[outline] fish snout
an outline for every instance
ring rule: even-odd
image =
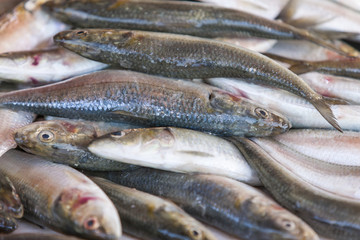
[[[14,137],[15,142],[19,145],[24,145],[28,143],[28,139],[27,139],[26,135],[22,134],[18,132],[15,132]]]

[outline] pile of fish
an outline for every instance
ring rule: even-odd
[[[257,240],[316,240],[321,239],[360,240],[360,75],[359,47],[360,39],[360,6],[355,2],[328,0],[279,0],[269,1],[241,0],[223,1],[214,0],[192,1],[150,0],[36,0],[16,1],[4,0],[0,7],[0,239],[134,239],[173,239],[204,240],[226,239]]]

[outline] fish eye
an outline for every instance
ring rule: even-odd
[[[94,230],[98,228],[99,228],[100,225],[99,222],[96,217],[89,217],[89,218],[85,220],[84,225],[85,229],[90,230]]]
[[[282,224],[284,227],[285,228],[288,230],[294,230],[295,228],[295,223],[289,220],[285,219],[283,221],[282,219]]]
[[[192,232],[194,237],[195,236],[196,237],[200,235],[198,231],[196,230],[193,230]]]
[[[115,138],[120,138],[126,135],[127,134],[123,131],[121,131],[117,132],[111,133],[111,136]]]
[[[260,108],[256,108],[255,111],[256,115],[261,118],[265,119],[269,117],[269,115],[268,111],[264,110],[266,109]]]
[[[84,37],[87,36],[87,31],[84,31],[80,30],[82,31],[78,31],[77,30],[76,35]]]
[[[40,141],[45,142],[52,142],[54,139],[54,134],[52,132],[45,130],[46,131],[41,131],[38,136],[40,140]]]

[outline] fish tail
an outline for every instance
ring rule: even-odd
[[[313,105],[326,120],[336,129],[341,132],[343,132],[343,131],[339,125],[335,116],[334,115],[330,106],[322,97],[318,97],[314,99],[311,102]]]

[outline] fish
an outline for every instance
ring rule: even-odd
[[[68,29],[69,26],[54,18],[44,11],[40,9],[40,5],[44,3],[45,0],[28,0],[20,3],[10,12],[1,16],[0,19],[0,53],[32,50],[35,48],[49,45],[52,40],[52,36],[61,31]]]
[[[92,172],[87,174],[104,178],[124,186],[132,188],[165,198],[174,202],[191,215],[210,225],[214,226],[232,235],[238,236],[242,239],[260,239],[264,240],[273,239],[319,239],[316,233],[306,224],[300,219],[283,208],[257,189],[235,180],[220,176],[197,174],[187,174],[168,172],[160,170],[142,168],[131,171],[115,172]]]
[[[1,234],[5,233],[7,234],[12,232],[16,230],[18,226],[16,221],[13,217],[9,217],[8,215],[0,213],[0,234]],[[0,239],[1,239],[1,235],[0,235]]]
[[[13,218],[21,218],[23,215],[24,210],[20,199],[13,184],[10,180],[9,178],[4,175],[0,174],[0,215],[4,216],[5,215],[9,216]]]
[[[291,148],[286,145],[274,140],[265,138],[253,138],[252,140],[289,171],[298,176],[306,182],[316,187],[334,194],[348,198],[360,200],[360,182],[358,178],[360,177],[360,167],[356,166],[337,164],[308,156]]]
[[[292,171],[291,171],[274,157],[270,155],[256,143],[249,139],[241,138],[235,138],[239,148],[252,167],[258,172],[259,176],[265,187],[280,204],[295,213],[306,222],[313,227],[316,232],[322,236],[339,240],[348,240],[359,239],[359,225],[360,201],[355,199],[341,196],[324,190],[308,182]]]
[[[187,79],[200,78],[229,77],[244,78],[257,82],[279,87],[309,100],[325,119],[336,129],[341,130],[327,102],[307,85],[301,78],[274,61],[258,53],[221,42],[200,38],[173,34],[123,30],[95,29],[79,30],[61,32],[54,37],[54,41],[58,44],[85,57],[110,64],[115,64],[119,67],[141,72],[175,78],[183,78]]]
[[[171,2],[161,1],[147,1],[138,0],[134,1],[102,0],[93,1],[81,0],[70,1],[62,0],[48,1],[43,5],[43,9],[56,17],[60,20],[77,27],[86,28],[127,29],[183,34],[209,38],[222,37],[241,37],[245,36],[275,39],[303,39],[330,49],[343,55],[348,56],[359,56],[358,52],[354,49],[347,51],[338,48],[330,42],[306,30],[296,28],[282,22],[278,22],[271,20],[242,11],[225,8],[198,3],[175,1]]]
[[[225,42],[234,45],[242,47],[254,51],[263,53],[269,51],[277,42],[277,40],[271,39],[251,38],[215,38],[215,40]]]
[[[27,152],[44,157],[48,160],[57,163],[65,164],[73,167],[77,169],[81,169],[99,171],[109,171],[122,170],[131,167],[130,165],[124,164],[117,161],[112,161],[98,157],[92,154],[87,150],[87,146],[96,138],[101,136],[104,132],[107,133],[123,130],[122,125],[116,127],[116,124],[112,123],[107,124],[105,123],[88,122],[65,120],[53,120],[51,121],[38,121],[20,128],[16,131],[14,139],[20,148]]]
[[[110,198],[114,203],[119,213],[122,217],[122,222],[124,229],[124,231],[142,239],[173,239],[214,240],[216,239],[210,231],[202,224],[183,211],[180,207],[169,201],[144,192],[139,191],[135,189],[125,187],[104,179],[94,177],[90,179],[95,182]]]
[[[0,173],[7,175],[14,185],[24,206],[25,212],[25,217],[33,220],[60,232],[89,239],[118,239],[121,235],[121,226],[119,218],[114,205],[101,189],[85,176],[81,173],[67,166],[50,162],[33,155],[14,150],[10,150],[0,158]]]
[[[206,79],[205,82],[230,92],[236,96],[247,98],[265,108],[273,109],[274,111],[278,112],[284,116],[290,121],[293,128],[324,128],[328,129],[330,127],[313,106],[306,100],[295,95],[279,89],[271,88],[237,80],[237,79],[214,78],[212,79]],[[332,105],[331,108],[343,129],[348,130],[360,131],[360,106],[356,105]],[[338,100],[336,100],[337,104],[339,104]]]
[[[318,72],[338,76],[342,76],[351,78],[355,78],[360,79],[360,60],[357,58],[352,58],[336,60],[314,61],[302,61],[294,59],[290,59],[282,56],[271,54],[265,54],[269,57],[275,60],[278,60],[290,64],[289,70],[297,74],[302,74],[310,72]]]
[[[10,82],[31,83],[35,84],[52,82],[66,79],[75,76],[103,69],[109,66],[105,64],[89,60],[62,48],[54,48],[52,49],[4,53],[0,54],[0,78]]]
[[[147,126],[171,126],[188,128],[223,135],[233,135],[262,136],[282,133],[290,128],[290,123],[279,115],[266,109],[260,108],[253,104],[240,98],[236,98],[220,89],[187,81],[168,79],[129,71],[111,70],[104,70],[65,81],[41,87],[10,92],[0,97],[0,103],[1,107],[34,112],[39,114],[100,121],[123,122]]]
[[[15,111],[7,109],[0,109],[0,133],[1,131],[0,138],[0,156],[10,149],[15,148],[17,146],[15,141],[14,140],[14,132],[19,128],[33,122],[36,116],[35,114],[27,112],[21,111]],[[0,97],[2,94],[1,92]]]
[[[88,147],[89,151],[98,156],[103,158],[121,162],[170,171],[188,173],[195,173],[212,174],[224,176],[253,185],[261,185],[254,171],[250,168],[245,160],[234,145],[223,139],[212,135],[192,130],[170,127],[159,127],[157,128],[127,129],[119,132],[115,132],[92,141]]]
[[[314,72],[309,72],[311,73],[301,74],[300,77],[312,87],[315,91],[324,96],[343,99],[355,105],[360,105],[360,83],[358,79],[355,79],[346,77],[336,76],[325,74],[318,73]]]
[[[335,131],[320,129],[294,129],[278,137],[276,135],[273,139],[285,145],[290,148],[310,157],[318,159],[325,162],[332,163],[333,165],[354,166],[360,167],[360,162],[358,157],[360,153],[360,133],[352,131],[345,131],[341,134],[339,134]]]

